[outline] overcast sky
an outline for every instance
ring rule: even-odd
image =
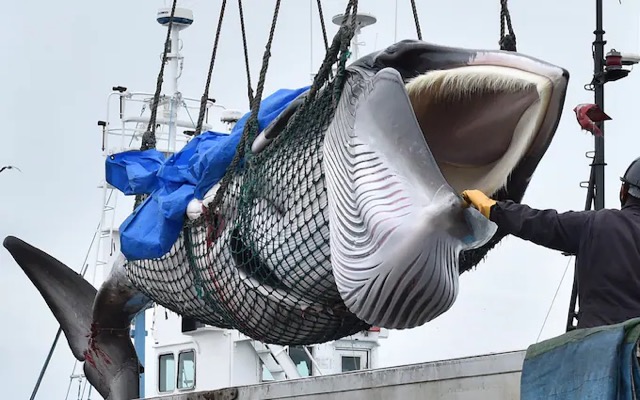
[[[164,1],[113,0],[105,2],[35,0],[30,2],[9,1],[4,7],[7,17],[0,26],[2,143],[0,147],[0,164],[18,165],[23,172],[5,171],[0,176],[0,237],[13,234],[41,248],[79,271],[100,215],[102,193],[96,187],[104,173],[97,120],[105,118],[106,98],[112,86],[122,85],[136,91],[154,91],[165,30],[155,22],[155,13]],[[387,366],[525,348],[535,342],[568,261],[564,255],[509,237],[475,270],[462,276],[460,296],[451,310],[431,323],[409,331],[393,331],[381,348],[382,365]],[[511,10],[520,51],[567,68],[572,75],[563,117],[555,139],[532,180],[524,202],[538,208],[582,209],[586,192],[578,183],[588,178],[589,170],[585,152],[592,149],[592,137],[581,131],[571,109],[580,102],[592,102],[592,93],[582,89],[592,75],[591,47],[595,17],[594,1],[576,0],[512,1]],[[58,325],[42,298],[3,247],[0,251],[1,330],[0,335],[0,381],[5,399],[23,399],[29,396]],[[422,1],[418,4],[424,39],[440,44],[477,48],[497,48],[499,35],[499,0]],[[319,65],[323,56],[322,42],[315,14],[314,61],[310,63],[309,0],[283,1],[264,96],[280,88],[296,88],[309,83],[309,73]],[[640,155],[638,122],[640,74],[632,73],[627,79],[606,85],[606,112],[614,118],[606,127],[606,207],[618,207],[619,178],[630,161]],[[241,43],[236,2],[230,0],[210,94],[227,107],[248,111]],[[202,93],[220,1],[184,0],[179,4],[193,8],[196,22],[183,35],[186,60],[181,85],[184,94],[197,99]],[[605,2],[605,25],[608,47],[638,53],[638,4],[609,0]],[[275,1],[245,0],[253,83],[257,78]],[[378,24],[364,31],[362,54],[388,46],[394,41],[394,1],[362,0],[360,10],[378,15]],[[39,398],[63,398],[74,361],[63,339],[41,388]],[[568,271],[541,338],[563,334],[573,274]],[[400,0],[397,40],[416,37],[409,1]],[[324,1],[327,18],[344,10],[345,0]],[[337,30],[330,24],[330,35]]]

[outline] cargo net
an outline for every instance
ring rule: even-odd
[[[287,125],[267,147],[257,154],[252,154],[251,145],[255,136],[250,134],[238,146],[237,162],[229,167],[214,199],[199,219],[186,223],[180,237],[169,254],[160,259],[133,262],[128,269],[132,280],[160,304],[180,314],[214,326],[236,329],[254,339],[267,343],[289,345],[306,345],[335,340],[369,328],[346,308],[336,287],[331,267],[327,197],[323,167],[323,148],[324,132],[332,120],[341,92],[348,52],[344,51],[339,64],[337,78],[324,82],[314,82],[306,100],[293,115]],[[256,118],[249,118],[246,132],[257,132]]]

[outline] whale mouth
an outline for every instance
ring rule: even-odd
[[[489,195],[493,195],[505,186],[511,173],[531,148],[532,143],[541,132],[554,92],[554,82],[552,78],[517,68],[495,65],[470,65],[452,69],[429,71],[410,80],[405,86],[419,125],[431,151],[445,179],[459,193],[466,189],[478,189]]]

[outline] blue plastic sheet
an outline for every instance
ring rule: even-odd
[[[156,173],[165,160],[164,155],[156,150],[152,149],[144,151],[129,151],[112,155],[106,159],[106,181],[126,195],[131,195],[139,193],[150,193],[158,187],[158,180]]]
[[[594,328],[575,330],[555,338],[530,346],[524,361],[521,379],[521,400],[547,399],[560,400],[628,400],[640,398],[640,369],[636,353],[636,344],[640,336],[640,317],[620,324]]]
[[[165,160],[157,150],[137,151],[130,151],[109,157],[106,162],[106,178],[109,183],[127,195],[151,194],[120,226],[121,250],[127,259],[132,260],[160,258],[169,251],[177,239],[184,222],[187,205],[194,198],[202,200],[206,194],[224,175],[233,158],[250,113],[247,113],[239,120],[230,134],[208,131],[194,138],[182,149]],[[259,132],[269,125],[292,101],[310,88],[308,86],[298,89],[280,89],[262,101],[258,115]]]

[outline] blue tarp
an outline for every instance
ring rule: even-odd
[[[640,370],[636,353],[637,342],[640,337],[640,317],[620,324],[602,327],[575,330],[555,338],[530,346],[524,361],[521,379],[521,400],[547,399],[552,400],[630,400],[640,397]]]
[[[112,155],[106,159],[106,181],[121,191],[126,195],[132,195],[138,193],[151,193],[158,185],[157,171],[166,159],[162,153],[155,150],[142,151],[129,151]]]
[[[105,164],[107,182],[127,195],[151,194],[120,226],[121,250],[128,260],[151,259],[161,257],[169,251],[177,239],[183,224],[188,203],[194,198],[202,200],[207,192],[222,178],[232,160],[250,113],[246,113],[237,123],[230,134],[208,131],[194,138],[182,149],[165,160],[163,155],[156,150],[136,151],[128,151],[108,157]],[[309,86],[297,89],[281,89],[262,101],[258,115],[259,132],[270,123],[298,96],[309,89]]]

